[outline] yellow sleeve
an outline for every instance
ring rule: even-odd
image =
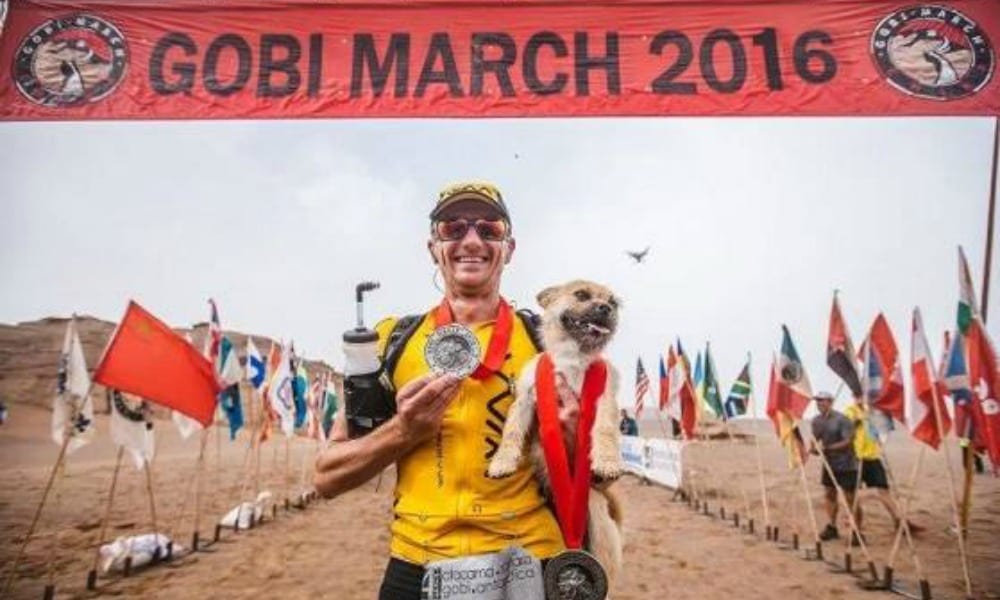
[[[377,345],[377,351],[379,356],[383,358],[389,335],[392,331],[398,321],[398,317],[387,317],[378,322],[375,326],[375,330],[379,337]]]

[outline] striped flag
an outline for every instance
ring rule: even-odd
[[[715,364],[710,352],[710,345],[706,343],[706,348],[704,358],[704,396],[706,404],[716,416],[725,420],[727,417],[723,406],[717,371]]]
[[[838,297],[835,293],[831,310],[827,349],[827,364],[845,383],[855,398],[862,397],[863,391],[855,359],[855,351],[840,308]]]
[[[675,355],[671,347],[668,352],[669,392],[667,407],[667,414],[679,422],[685,439],[692,439],[695,435],[697,415],[695,407],[695,394],[685,362],[680,355]]]
[[[749,358],[733,384],[724,405],[726,418],[732,418],[746,413],[748,402],[752,389],[750,377],[750,363]]]
[[[810,381],[795,347],[787,327],[782,325],[783,336],[780,356],[777,364],[775,386],[773,393],[777,409],[791,416],[796,423],[801,419],[812,398],[812,390]],[[769,416],[771,399],[769,393]]]
[[[649,392],[650,383],[647,375],[640,358],[637,361],[635,396],[635,410],[636,420],[638,420],[644,405],[644,398]]]
[[[670,392],[670,384],[669,377],[662,354],[659,359],[659,373],[660,377],[659,394],[659,410],[662,411],[666,408],[669,402]]]
[[[921,314],[918,308],[914,308],[912,317],[911,342],[911,370],[913,387],[907,397],[907,416],[911,434],[915,438],[937,449],[942,440],[942,432],[945,436],[952,426],[935,377],[933,363],[923,326]],[[940,415],[940,428],[937,422]]]
[[[862,348],[864,363],[862,387],[867,393],[867,400],[870,407],[905,424],[903,381],[898,349],[889,325],[883,314],[879,313],[873,323],[867,339]],[[891,421],[887,421],[886,426],[891,429]]]
[[[208,335],[206,338],[205,354],[214,365],[219,355],[221,346],[222,332],[217,306],[214,299],[209,299],[210,309],[210,319],[208,327]]]
[[[789,393],[787,384],[784,380],[785,376],[779,372],[777,359],[772,359],[766,413],[774,425],[776,434],[788,454],[789,467],[794,467],[805,464],[808,455],[806,451],[804,441],[798,426],[802,414],[796,402],[789,401],[796,397]]]

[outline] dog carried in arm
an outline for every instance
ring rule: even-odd
[[[542,334],[547,356],[555,370],[558,409],[570,464],[587,457],[574,456],[573,440],[577,439],[576,425],[580,409],[580,396],[588,368],[597,361],[604,361],[607,373],[605,385],[597,399],[595,416],[590,434],[590,465],[591,483],[587,505],[586,537],[589,551],[601,565],[607,575],[610,589],[621,569],[623,540],[620,503],[608,487],[622,472],[618,418],[617,394],[619,378],[617,372],[601,355],[617,328],[620,302],[608,287],[587,281],[578,280],[547,288],[538,294],[537,300],[542,309]],[[540,438],[536,409],[538,400],[536,378],[539,362],[543,355],[539,355],[526,364],[517,381],[515,399],[507,415],[501,443],[489,466],[488,476],[498,478],[514,473],[526,452],[535,463],[535,471],[546,493],[551,494],[552,487]]]

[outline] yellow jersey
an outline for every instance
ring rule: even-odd
[[[537,352],[522,319],[515,317],[508,353],[499,372],[482,381],[467,377],[444,415],[439,433],[414,449],[398,461],[390,551],[393,556],[411,563],[422,564],[435,560],[499,551],[511,545],[521,546],[540,559],[550,558],[565,548],[558,524],[540,492],[529,461],[523,461],[521,467],[510,477],[497,480],[488,478],[485,472],[500,443],[506,414],[513,401],[513,386],[521,369]],[[429,372],[423,352],[428,338],[436,326],[432,311],[424,317],[400,355],[392,377],[396,390]],[[484,349],[494,329],[494,320],[470,326]],[[387,319],[376,327],[383,345],[396,321]]]
[[[858,460],[877,460],[880,456],[880,446],[877,440],[873,438],[870,429],[869,417],[867,408],[856,403],[851,403],[844,411],[845,416],[855,424],[855,430],[853,442],[854,451]]]

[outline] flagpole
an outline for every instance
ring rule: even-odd
[[[852,535],[856,536],[863,554],[868,562],[869,570],[872,576],[873,580],[878,580],[878,576],[875,564],[873,559],[862,536],[853,513],[851,503],[847,502],[846,495],[839,483],[823,451],[823,446],[822,441],[816,440],[817,446],[819,446],[819,457],[828,476],[834,485],[838,499],[847,513],[849,525],[851,529]],[[850,552],[851,540],[848,540],[848,555]],[[857,494],[857,489],[855,489],[855,497]],[[860,464],[857,465],[860,471]]]
[[[152,478],[152,465],[148,458],[144,458],[144,466],[146,487],[149,503],[155,545],[154,556],[154,560],[159,556],[160,552],[158,527]]]
[[[760,437],[759,433],[755,431],[754,436],[755,451],[761,495],[764,527],[766,531],[770,532],[769,504],[768,506],[767,489],[763,467],[763,463],[760,445]],[[748,413],[754,415],[753,407],[754,407],[752,394],[749,399]]]
[[[43,509],[54,484],[57,475],[66,457],[68,446],[71,438],[69,425],[76,421],[76,413],[78,408],[74,402],[73,410],[67,426],[63,432],[63,438],[58,455],[41,498],[37,507],[28,531],[12,563],[11,568],[0,594],[0,598],[7,596],[11,586],[16,577],[17,567],[40,519]],[[87,394],[83,397],[84,401],[88,400],[95,383],[91,381],[88,387]]]
[[[207,428],[202,430],[199,453],[197,461],[196,478],[195,509],[191,549],[192,553],[198,551],[199,541],[201,509],[204,468],[204,458],[206,447],[208,443],[209,432]]]
[[[926,577],[921,563],[917,555],[913,544],[908,522],[910,504],[912,493],[902,498],[900,510],[900,522],[896,529],[893,544],[885,568],[885,575],[886,587],[891,590],[894,563],[904,535],[909,543],[911,554],[921,585],[926,585]],[[921,443],[916,463],[912,469],[907,484],[907,488],[912,490],[915,485],[926,451],[926,445]]]
[[[815,513],[812,503],[804,467],[804,463],[797,449],[796,452],[795,461],[797,462],[800,474],[800,478],[803,490],[809,518],[814,535],[815,549],[818,561],[822,559],[822,544],[819,535],[819,531]],[[796,442],[790,441],[794,444]]]
[[[87,584],[87,590],[93,590],[96,586],[97,573],[100,557],[100,549],[104,542],[116,488],[118,478],[123,458],[124,450],[124,446],[119,445],[117,453],[116,460],[104,513],[95,549],[91,572],[88,573]]]
[[[47,600],[54,598],[55,588],[54,582],[56,566],[55,556],[59,553],[59,530],[57,526],[51,540],[50,559],[48,560],[47,577],[47,583],[43,597]],[[59,469],[54,487],[55,493],[54,506],[57,516],[61,510],[61,493],[63,480],[65,476],[66,461],[63,461]]]
[[[957,501],[957,496],[954,479],[954,470],[950,458],[949,446],[945,439],[938,393],[936,386],[932,386],[932,402],[938,433],[944,447],[950,490],[949,497],[951,502],[957,533],[960,554],[967,597],[972,597],[972,590],[965,538],[965,531],[961,519],[961,515]]]
[[[738,481],[735,482],[740,491],[743,499],[747,519],[751,519],[752,517],[750,509],[750,504],[748,495],[743,485]],[[737,454],[739,449],[735,439],[733,436],[731,427],[728,420],[723,420],[724,427],[727,435],[729,438],[732,447]]]

